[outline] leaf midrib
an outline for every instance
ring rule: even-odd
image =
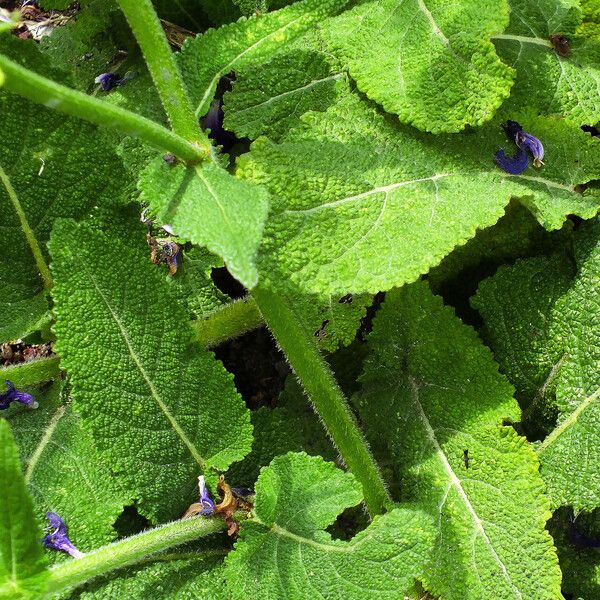
[[[146,371],[140,358],[137,354],[130,339],[129,334],[119,316],[113,309],[108,299],[87,267],[79,257],[75,254],[75,260],[78,260],[82,268],[92,283],[98,294],[107,308],[119,331],[132,360],[138,369],[153,399],[159,407],[167,419],[173,429],[187,448],[194,459],[204,472],[206,461],[200,454],[170,411],[155,386],[154,383]]]
[[[540,456],[568,429],[575,425],[581,414],[592,402],[600,397],[600,388],[597,388],[593,393],[583,400],[573,412],[557,427],[547,436],[537,450],[538,456]]]
[[[9,177],[0,164],[0,180],[3,185],[20,222],[21,228],[32,253],[34,260],[42,278],[43,283],[46,290],[50,289],[53,285],[52,278],[49,268],[43,256],[40,245],[30,224]]]
[[[413,403],[417,411],[420,420],[426,432],[427,436],[437,455],[443,469],[450,479],[450,485],[456,489],[464,504],[471,516],[476,528],[480,533],[489,549],[492,556],[499,566],[507,582],[517,594],[516,597],[522,600],[523,597],[520,591],[512,581],[506,567],[498,555],[493,545],[486,532],[482,522],[470,501],[459,479],[452,468],[437,439],[436,435],[422,406],[419,399],[419,388],[414,378],[409,375],[409,380]]]

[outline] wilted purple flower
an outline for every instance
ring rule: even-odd
[[[524,149],[519,148],[514,156],[507,156],[504,149],[499,149],[495,155],[495,161],[502,169],[508,173],[515,175],[521,174],[528,166],[528,159],[527,154]]]
[[[516,138],[516,142],[519,148],[527,148],[531,153],[533,157],[533,165],[538,168],[543,164],[544,152],[543,146],[540,140],[533,135],[523,132],[518,132]]]
[[[95,83],[100,84],[103,91],[107,92],[118,86],[122,83],[122,79],[118,73],[107,72],[101,74],[95,78]]]
[[[205,482],[204,476],[199,476],[198,479],[200,495],[200,503],[203,507],[199,514],[205,516],[209,516],[214,514],[215,509],[215,505],[210,496],[207,488]]]
[[[5,383],[8,388],[7,391],[0,394],[0,409],[6,409],[10,406],[11,402],[19,402],[33,409],[38,407],[38,403],[33,396],[25,392],[18,391],[12,382],[6,379]]]
[[[73,544],[69,539],[66,525],[59,515],[53,512],[46,512],[46,518],[48,519],[50,532],[41,540],[45,547],[55,550],[64,552],[75,558],[81,558],[83,555]]]
[[[166,153],[168,154],[163,155],[163,158],[164,162],[170,166],[174,166],[176,164],[177,160],[175,156],[171,153]]]
[[[534,136],[525,132],[520,124],[514,121],[508,120],[503,126],[506,133],[516,144],[519,148],[529,150],[534,158],[533,165],[539,168],[543,164],[544,150],[543,146],[540,140]]]

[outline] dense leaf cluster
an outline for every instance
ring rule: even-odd
[[[600,600],[600,97],[600,0],[82,0],[77,4],[40,0],[0,14],[0,400],[0,599],[283,598],[510,600]],[[240,364],[255,378],[277,352],[259,354],[243,334],[266,325],[283,355],[268,393],[246,394]],[[47,512],[61,515],[76,553],[64,554],[66,528],[53,526],[41,545]],[[534,150],[525,170],[510,170],[511,158]],[[517,121],[529,146],[503,126]],[[113,85],[98,85],[102,73],[111,73]],[[493,158],[504,147],[508,162]]]

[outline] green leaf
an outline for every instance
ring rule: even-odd
[[[348,542],[334,539],[324,529],[332,524],[340,512],[361,502],[360,486],[351,474],[342,472],[319,457],[291,453],[274,459],[268,468],[262,470],[256,488],[254,516],[242,523],[240,536],[233,552],[226,558],[226,574],[232,597],[241,599],[250,596],[261,598],[313,598],[317,596],[332,598],[363,599],[367,593],[380,598],[398,598],[421,573],[431,541],[431,521],[424,512],[410,507],[397,508],[383,516],[375,518],[371,525]]]
[[[125,506],[135,499],[123,491],[105,464],[98,460],[97,451],[88,432],[83,429],[79,417],[74,413],[63,388],[62,382],[56,382],[46,393],[29,390],[39,403],[39,407],[34,411],[24,409],[14,410],[8,415],[23,462],[24,480],[33,498],[37,519],[44,524],[46,511],[57,512],[69,526],[69,537],[80,550],[85,552],[114,540],[116,536],[113,524]],[[64,554],[53,552],[52,559],[67,558]]]
[[[236,133],[238,137],[246,137],[254,140],[261,135],[266,135],[273,141],[279,141],[289,129],[300,124],[300,117],[309,110],[325,111],[335,99],[339,91],[345,89],[345,76],[341,66],[311,31],[272,57],[258,65],[254,61],[237,69],[232,91],[224,94],[224,128]]]
[[[261,276],[275,286],[288,285],[287,278],[307,293],[326,295],[369,292],[373,293],[416,280],[456,247],[473,237],[477,229],[491,226],[501,217],[511,196],[519,198],[547,229],[560,228],[569,213],[591,218],[600,207],[597,191],[577,192],[575,185],[596,178],[600,170],[600,153],[596,152],[597,141],[575,127],[562,122],[525,115],[519,119],[527,130],[540,137],[547,149],[546,164],[540,172],[532,167],[519,176],[510,176],[494,164],[493,156],[499,145],[507,143],[498,123],[461,135],[441,136],[419,133],[379,114],[368,102],[348,93],[325,113],[304,115],[305,126],[292,131],[279,146],[261,137],[239,161],[239,175],[265,185],[271,193],[272,206],[259,257]]]
[[[48,306],[43,290],[51,285],[45,246],[55,219],[61,217],[79,218],[87,213],[94,204],[112,203],[120,197],[120,185],[124,174],[113,151],[96,128],[67,117],[6,92],[0,92],[0,128],[4,137],[0,149],[0,207],[3,250],[0,256],[0,342],[17,339],[35,330],[44,321]],[[13,39],[6,47],[3,40],[3,52],[17,55],[20,61],[42,70],[51,68],[33,45]]]
[[[519,110],[526,106],[546,115],[559,115],[578,125],[596,123],[600,118],[600,43],[583,38],[574,37],[575,30],[581,21],[581,11],[577,0],[510,0],[511,18],[509,26],[504,34],[495,36],[495,42],[501,57],[516,70],[517,74],[511,97],[507,103],[507,110]],[[554,34],[564,34],[569,40],[570,54],[562,57],[553,47],[549,37]]]
[[[600,490],[597,484],[600,474],[600,456],[598,450],[600,443],[600,378],[597,366],[600,359],[600,223],[597,219],[583,225],[576,233],[575,246],[576,275],[572,277],[572,267],[566,260],[554,257],[527,260],[500,270],[496,276],[482,283],[473,304],[483,315],[488,337],[499,361],[512,376],[524,395],[537,404],[555,406],[559,413],[557,425],[538,448],[542,475],[548,487],[553,507],[567,505],[586,510],[600,506]]]
[[[560,596],[560,572],[550,537],[543,527],[550,514],[535,454],[526,441],[502,422],[519,420],[519,409],[512,397],[512,388],[498,370],[489,350],[480,342],[475,331],[461,323],[439,298],[432,295],[425,282],[419,282],[390,292],[375,319],[369,342],[371,350],[362,378],[364,390],[357,400],[360,416],[376,456],[389,457],[394,461],[395,484],[402,499],[422,503],[437,518],[438,534],[425,575],[421,580],[428,591],[443,598],[466,600],[503,599],[554,600]]]
[[[325,24],[324,33],[361,91],[384,107],[386,111],[397,114],[402,122],[414,125],[419,129],[436,133],[461,131],[467,125],[480,125],[490,120],[498,108],[509,95],[514,75],[513,70],[500,60],[489,38],[506,28],[509,16],[508,3],[504,0],[464,0],[458,3],[449,3],[436,0],[374,0],[360,5]]]
[[[96,76],[119,65],[112,64],[118,50],[132,50],[134,46],[125,21],[113,0],[90,0],[78,11],[77,17],[69,20],[63,26],[54,28],[51,35],[44,36],[40,42],[40,50],[47,55],[58,68],[68,71],[75,86],[84,91],[91,91],[94,86],[94,80]]]
[[[567,256],[559,254],[542,256],[517,261],[514,265],[501,267],[494,276],[482,282],[471,305],[480,312],[484,320],[484,337],[493,350],[501,369],[515,386],[521,406],[529,411],[552,402],[555,390],[557,373],[565,358],[564,347],[551,338],[554,334],[551,313],[556,303],[570,288],[574,273],[573,265]]]
[[[198,551],[179,551],[169,552],[154,556],[133,567],[118,571],[118,576],[111,574],[94,580],[69,596],[70,600],[113,600],[117,598],[126,598],[130,600],[145,600],[159,597],[163,600],[179,600],[183,598],[190,598],[206,600],[223,600],[227,598],[223,563],[224,549],[207,550],[201,547]]]
[[[34,517],[31,500],[27,493],[20,466],[19,456],[8,423],[0,418],[0,488],[2,496],[2,509],[0,513],[0,597],[12,600],[39,598],[45,588],[47,575],[45,558],[40,540],[42,536]]]
[[[54,350],[61,356],[61,363],[70,375],[75,408],[82,416],[84,427],[90,430],[102,456],[124,487],[138,499],[144,514],[157,521],[178,516],[193,497],[196,476],[212,469],[223,470],[250,451],[251,431],[248,412],[233,385],[232,378],[210,352],[187,344],[190,336],[187,311],[175,302],[162,273],[150,263],[141,228],[125,227],[119,234],[115,224],[111,233],[103,233],[101,223],[78,224],[62,220],[55,229],[50,245],[56,282],[54,292],[57,342]]]
[[[197,117],[207,114],[218,83],[222,76],[254,63],[262,62],[289,41],[328,15],[344,6],[348,0],[304,0],[275,12],[240,20],[215,30],[212,29],[192,40],[186,41],[179,56],[181,68]]]
[[[142,172],[139,183],[143,199],[150,207],[159,222],[170,224],[178,235],[208,249],[223,258],[231,274],[248,288],[254,287],[259,280],[254,257],[261,240],[264,223],[268,210],[268,193],[262,188],[250,182],[237,179],[215,163],[192,166],[177,165],[172,168],[161,158],[157,158]]]

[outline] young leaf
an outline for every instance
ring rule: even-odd
[[[19,409],[9,413],[8,418],[12,426],[23,464],[25,482],[33,498],[39,523],[45,523],[45,514],[49,511],[58,513],[69,526],[69,535],[75,546],[84,552],[112,541],[116,535],[113,524],[125,506],[135,499],[124,492],[114,479],[106,465],[97,459],[97,451],[88,432],[83,429],[79,417],[74,413],[63,390],[63,382],[57,382],[46,392],[32,392],[40,405],[35,411]],[[52,558],[67,558],[64,554],[52,553]]]
[[[502,425],[504,420],[517,421],[520,409],[512,398],[512,388],[498,370],[489,350],[482,345],[475,332],[461,323],[438,297],[433,296],[424,281],[387,293],[385,303],[376,317],[369,343],[371,350],[362,378],[364,389],[356,402],[375,455],[390,456],[394,460],[396,480],[401,499],[423,503],[437,518],[437,539],[422,581],[426,589],[436,596],[451,599],[469,600],[502,599],[554,600],[560,596],[560,572],[550,537],[543,527],[550,514],[534,451],[513,429]]]
[[[341,64],[329,53],[322,49],[323,45],[311,31],[261,64],[252,62],[237,69],[232,91],[224,94],[224,129],[237,133],[237,137],[246,137],[253,140],[263,134],[273,141],[279,141],[289,129],[300,124],[300,117],[309,110],[325,111],[336,98],[338,91],[345,89],[345,77]]]
[[[54,230],[50,245],[56,282],[54,291],[57,341],[55,349],[61,357],[61,363],[70,375],[75,408],[82,416],[84,426],[91,431],[101,455],[125,487],[138,499],[144,514],[156,520],[177,516],[190,502],[198,474],[227,468],[230,463],[242,459],[251,447],[251,428],[248,412],[234,388],[231,377],[209,352],[188,345],[189,335],[186,310],[176,303],[162,274],[148,261],[148,249],[141,234],[129,226],[119,233],[115,225],[108,234],[95,222],[78,225],[70,221],[61,221]]]
[[[254,257],[259,244],[268,210],[268,194],[265,189],[250,182],[237,179],[215,163],[191,166],[178,165],[170,166],[160,157],[141,173],[139,184],[143,200],[149,205],[158,222],[170,224],[178,235],[208,249],[223,258],[231,274],[248,288],[254,287],[259,280]]]
[[[240,536],[233,552],[226,558],[226,573],[231,595],[236,599],[255,597],[311,599],[315,596],[363,600],[366,592],[380,598],[398,598],[422,572],[431,540],[431,520],[423,511],[408,507],[399,507],[383,516],[376,517],[371,525],[348,542],[334,539],[325,530],[345,508],[358,504],[362,497],[359,485],[351,474],[343,472],[321,458],[291,453],[274,459],[268,468],[262,470],[257,483],[254,516],[242,523]]]
[[[581,11],[576,0],[510,0],[511,12],[510,24],[505,33],[495,36],[495,43],[502,58],[516,70],[517,75],[511,96],[507,104],[507,109],[520,110],[525,106],[539,110],[541,114],[561,116],[577,125],[594,124],[600,119],[600,43],[573,36],[581,20]],[[564,57],[553,46],[550,37],[557,34],[567,37],[568,51]]]
[[[250,64],[262,62],[291,39],[328,15],[344,6],[348,0],[304,0],[275,12],[240,20],[230,25],[224,26],[216,30],[210,30],[192,40],[186,41],[179,56],[181,69],[198,117],[205,115],[209,108],[219,81],[222,76]]]
[[[325,113],[306,114],[304,126],[292,131],[279,146],[263,138],[254,143],[250,153],[239,158],[239,175],[265,185],[271,191],[272,207],[259,257],[261,274],[275,286],[289,285],[284,280],[290,279],[306,292],[327,295],[380,291],[415,280],[457,246],[474,236],[476,229],[496,224],[511,197],[519,197],[547,229],[559,228],[570,212],[591,218],[600,206],[597,191],[589,190],[583,196],[574,185],[596,178],[600,170],[600,153],[596,152],[597,141],[577,128],[558,121],[526,116],[521,120],[527,131],[536,132],[547,148],[547,164],[540,172],[532,167],[522,175],[509,175],[494,163],[493,156],[499,144],[507,143],[498,123],[462,135],[436,136],[419,133],[382,116],[366,101],[348,92]]]
[[[47,357],[37,358],[30,361],[12,364],[0,368],[0,383],[8,379],[14,383],[17,388],[26,385],[34,385],[46,382],[52,380],[60,375],[60,361],[57,356],[53,355]]]
[[[513,71],[500,60],[490,39],[492,35],[502,32],[508,23],[508,3],[504,0],[464,0],[455,4],[436,0],[374,0],[360,5],[325,23],[323,32],[361,90],[384,107],[386,111],[399,115],[401,121],[433,133],[461,131],[467,125],[480,125],[490,120],[503,101],[508,97],[513,79]]]
[[[501,364],[512,370],[521,367],[521,376],[514,381],[531,396],[533,388],[537,387],[532,401],[544,404],[555,402],[559,415],[556,427],[544,440],[538,449],[542,475],[548,487],[553,507],[567,505],[586,510],[600,506],[600,490],[597,484],[600,477],[599,435],[600,405],[600,378],[597,367],[600,356],[600,223],[597,219],[582,226],[576,233],[575,249],[576,275],[571,279],[571,265],[553,258],[528,260],[500,270],[496,276],[483,282],[473,302],[474,307],[479,309],[484,319],[488,336]],[[512,296],[519,294],[519,304],[512,303]],[[531,383],[526,388],[521,381],[524,377]],[[508,361],[514,361],[514,367],[507,367]]]
[[[20,466],[19,456],[8,423],[0,418],[0,484],[2,507],[0,514],[0,597],[12,600],[23,600],[39,598],[44,591],[47,575],[45,558],[40,540],[42,536],[34,517],[31,501],[27,493]]]

